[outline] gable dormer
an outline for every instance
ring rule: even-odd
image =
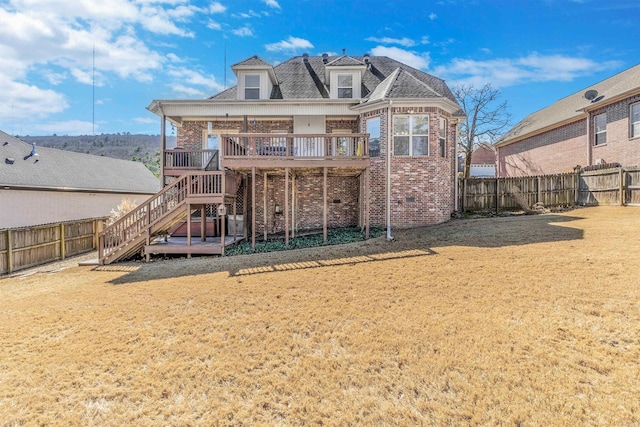
[[[274,85],[277,85],[277,80],[272,66],[257,56],[254,56],[236,64],[231,67],[238,80],[237,89],[237,99],[242,100],[260,100],[269,99]]]
[[[362,78],[367,68],[366,64],[359,60],[345,55],[341,56],[331,62],[327,62],[325,66],[325,82],[328,82],[330,99],[358,99],[362,97],[361,89],[362,85]]]

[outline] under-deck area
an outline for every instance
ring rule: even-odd
[[[240,235],[236,236],[224,236],[224,247],[222,244],[222,237],[207,237],[205,242],[198,238],[191,239],[191,241],[186,237],[168,236],[166,240],[161,237],[153,241],[149,245],[145,245],[145,253],[148,255],[167,254],[206,255],[223,255],[225,248],[238,243],[244,240],[243,236]]]

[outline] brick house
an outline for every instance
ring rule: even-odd
[[[545,108],[529,115],[512,129],[496,144],[498,176],[522,176],[558,173],[572,171],[577,165],[582,167],[604,163],[618,163],[624,166],[640,165],[640,64],[564,98]]]
[[[201,194],[189,201],[187,212],[198,206],[204,219],[212,206],[225,205],[234,222],[226,225],[234,235],[251,236],[252,243],[273,233],[283,233],[285,240],[307,230],[323,230],[325,237],[328,228],[360,226],[368,231],[370,226],[405,228],[436,224],[449,219],[455,205],[455,139],[460,107],[444,81],[387,57],[365,56],[310,56],[306,54],[273,66],[255,55],[230,67],[237,77],[237,85],[205,100],[155,100],[146,108],[160,117],[165,190],[190,173],[192,183],[196,173],[221,174],[223,195]],[[167,121],[177,129],[177,148],[167,149],[165,139]]]
[[[476,146],[471,155],[470,174],[471,177],[496,177],[496,150],[492,145],[485,143],[481,143]]]

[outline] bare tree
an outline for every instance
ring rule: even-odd
[[[477,145],[483,142],[494,144],[511,123],[511,115],[508,110],[507,101],[500,102],[500,90],[492,87],[490,83],[485,85],[478,89],[471,85],[461,85],[453,87],[452,91],[466,115],[466,119],[460,123],[458,146],[465,154],[464,178],[469,176],[471,161],[471,155]]]

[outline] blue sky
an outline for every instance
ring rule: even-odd
[[[468,83],[478,86],[488,82],[501,89],[515,121],[557,100],[630,67],[640,63],[640,32],[636,17],[640,16],[640,0],[507,0],[501,1],[461,0],[411,1],[223,0],[217,1],[161,0],[0,0],[0,94],[0,130],[17,135],[69,135],[122,132],[159,134],[160,121],[144,108],[154,99],[202,99],[236,83],[230,65],[256,54],[274,65],[296,55],[346,52],[353,55],[387,55],[446,80],[449,85]]]

